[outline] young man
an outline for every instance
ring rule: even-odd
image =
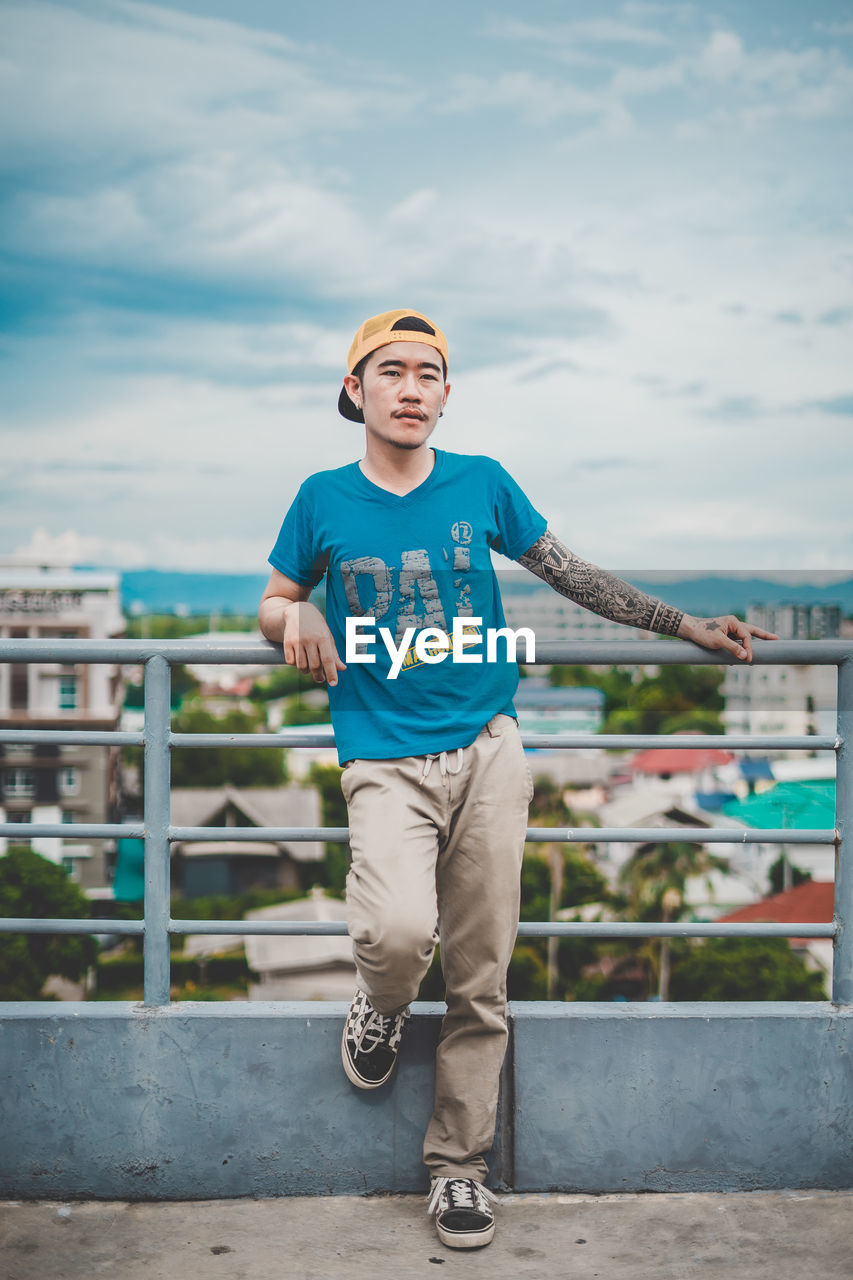
[[[519,674],[505,638],[487,642],[505,623],[490,550],[517,560],[561,593],[605,617],[752,659],[752,636],[771,637],[733,617],[692,619],[570,553],[495,460],[434,450],[428,442],[448,399],[448,346],[442,331],[420,313],[398,309],[365,321],[352,344],[338,410],[365,427],[366,447],[362,461],[313,475],[304,483],[286,516],[270,560],[273,570],[258,613],[263,634],[283,646],[285,661],[327,683],[349,817],[352,863],[347,882],[348,923],[356,960],[358,988],[345,1024],[341,1056],[347,1076],[360,1089],[383,1086],[393,1071],[404,1025],[440,934],[447,1003],[437,1054],[434,1110],[423,1147],[438,1235],[451,1248],[487,1245],[495,1232],[492,1196],[485,1190],[486,1156],[493,1142],[500,1069],[506,1045],[506,974],[518,922],[520,868],[532,785],[511,704]],[[326,618],[308,600],[310,591],[326,574]]]

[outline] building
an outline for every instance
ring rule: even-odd
[[[833,922],[834,906],[834,882],[810,880],[795,887],[735,910],[720,918],[721,923],[748,923],[767,922],[776,923],[829,924]],[[833,957],[833,944],[831,939],[793,937],[788,939],[790,947],[801,956],[811,968],[820,970],[831,980]]]
[[[513,699],[522,732],[539,733],[598,733],[603,723],[605,696],[601,690],[591,687],[552,686],[541,676],[532,676],[521,681]]]
[[[530,627],[534,632],[537,642],[580,641],[645,641],[658,638],[656,633],[651,633],[604,618],[586,609],[543,584],[539,586],[525,582],[522,588],[512,581],[508,572],[501,575],[503,608],[507,624],[510,628]],[[512,575],[521,580],[521,575]]]
[[[0,810],[4,821],[52,823],[108,822],[116,820],[118,808],[118,747],[15,745],[0,745]],[[0,566],[0,639],[107,639],[123,632],[118,574],[16,564]],[[121,668],[112,664],[36,663],[0,663],[0,727],[16,729],[113,730],[118,727],[122,698]],[[61,865],[86,890],[104,889],[108,883],[106,842],[40,837],[28,841],[36,852]],[[0,853],[8,843],[0,837]]]
[[[726,667],[722,691],[725,702],[722,717],[728,734],[833,735],[836,729],[837,675],[834,666],[789,666],[737,664]],[[841,620],[840,610],[837,605],[761,604],[747,609],[746,621],[779,634],[780,639],[820,639],[838,637]]]
[[[279,839],[250,841],[207,840],[202,839],[175,841],[172,846],[172,892],[187,898],[216,894],[237,894],[255,888],[299,888],[299,868],[301,864],[317,864],[322,861],[324,850],[322,842]],[[173,788],[171,795],[171,821],[177,827],[212,827],[315,828],[321,825],[320,793],[313,787],[291,784],[273,788],[236,788],[230,785],[222,787]]]
[[[249,986],[249,1000],[336,1000],[349,1001],[356,986],[356,971],[351,939],[345,933],[337,935],[203,935],[189,935],[185,942],[185,954],[202,958],[244,950],[249,968],[259,979]],[[344,901],[326,896],[322,888],[314,886],[308,897],[247,911],[244,918],[249,921],[346,922],[346,905]]]

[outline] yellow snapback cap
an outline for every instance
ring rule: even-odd
[[[368,319],[359,327],[348,353],[347,368],[350,374],[367,355],[382,347],[398,341],[412,341],[424,343],[438,350],[443,357],[446,370],[449,363],[447,338],[424,314],[405,309],[399,309],[386,312]],[[338,403],[339,412],[350,421],[364,422],[363,411],[355,405],[343,386]]]

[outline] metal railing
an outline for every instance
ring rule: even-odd
[[[344,923],[308,921],[205,921],[170,918],[170,843],[177,841],[348,841],[347,828],[176,827],[170,824],[170,751],[174,747],[262,746],[266,747],[333,746],[333,735],[328,731],[266,734],[183,734],[171,732],[171,666],[179,664],[281,664],[281,649],[265,642],[221,643],[212,637],[203,641],[65,640],[0,640],[0,662],[144,664],[144,732],[26,729],[0,729],[0,743],[69,745],[140,746],[144,748],[144,810],[142,823],[73,823],[73,838],[143,838],[145,850],[144,919],[135,921],[107,919],[0,919],[0,932],[141,935],[144,939],[144,1002],[153,1006],[169,1004],[171,934],[295,935],[345,934]],[[836,754],[836,826],[831,830],[752,829],[739,834],[728,828],[528,828],[530,842],[663,842],[835,845],[834,918],[832,924],[799,923],[521,922],[519,937],[800,937],[833,939],[832,1000],[838,1004],[853,1004],[853,670],[853,641],[762,641],[755,644],[755,665],[834,665],[839,670],[836,736],[724,735],[522,734],[524,747],[573,749],[658,747],[830,751]],[[639,665],[718,665],[734,662],[682,641],[568,642],[537,645],[537,664],[572,663]],[[69,824],[0,823],[0,837],[71,837]]]

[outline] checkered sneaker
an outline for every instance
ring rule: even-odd
[[[435,1215],[437,1233],[442,1243],[452,1248],[478,1248],[491,1243],[495,1228],[495,1218],[492,1206],[495,1202],[495,1196],[481,1183],[472,1179],[445,1177],[436,1177],[431,1180],[431,1193],[427,1208],[429,1213]]]
[[[362,1089],[378,1088],[388,1080],[395,1065],[405,1023],[411,1015],[408,1007],[396,1015],[383,1015],[374,1009],[365,993],[357,991],[349,1008],[342,1039],[342,1062],[347,1076],[354,1085]]]

